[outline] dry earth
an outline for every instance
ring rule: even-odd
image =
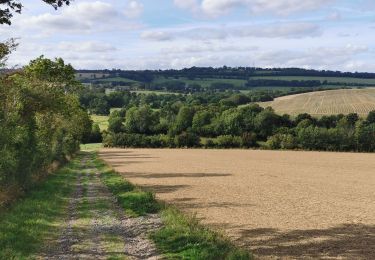
[[[357,113],[364,116],[368,114],[370,111],[375,110],[375,88],[369,88],[367,89],[334,90],[333,90],[291,95],[283,97],[277,98],[273,101],[260,103],[261,107],[266,107],[270,106],[274,108],[276,112],[282,114],[286,113],[287,114],[296,115],[302,113],[307,113],[318,116],[326,115],[339,114]]]
[[[187,212],[196,212],[203,222],[215,228],[221,229],[237,242],[252,250],[255,255],[262,259],[317,259],[375,259],[375,154],[299,152],[236,150],[199,150],[105,149],[100,151],[100,156],[132,182],[148,188],[156,192],[158,198],[176,205]]]

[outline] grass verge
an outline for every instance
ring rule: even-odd
[[[204,260],[208,259],[217,260],[221,259],[230,260],[246,260],[253,259],[252,255],[248,252],[233,245],[225,236],[206,227],[200,224],[198,220],[192,216],[186,216],[178,210],[170,206],[162,204],[156,201],[154,194],[147,192],[125,180],[122,176],[113,170],[106,164],[96,156],[94,157],[95,165],[101,173],[102,180],[113,194],[129,216],[135,217],[158,212],[160,213],[163,221],[163,227],[149,235],[159,249],[167,259],[189,259]]]
[[[40,251],[44,243],[55,240],[58,233],[56,230],[64,221],[64,212],[68,202],[69,195],[72,191],[76,178],[76,174],[73,174],[77,168],[78,161],[74,160],[67,165],[50,176],[42,183],[38,185],[23,199],[4,212],[0,213],[0,259],[34,259],[36,253]]]
[[[100,170],[101,174],[100,176],[103,182],[114,195],[119,203],[125,210],[126,214],[132,217],[136,217],[148,214],[149,213],[155,213],[159,211],[160,207],[152,193],[143,191],[139,188],[125,180],[117,173],[109,168],[104,162],[96,158],[95,161],[95,166]]]

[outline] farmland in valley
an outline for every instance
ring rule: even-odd
[[[100,128],[101,131],[107,130],[108,128],[109,121],[108,123],[109,116],[92,115],[91,116],[92,121],[93,119],[93,123],[98,124]]]
[[[106,149],[99,152],[100,156],[108,162],[126,178],[132,182],[155,192],[157,198],[172,204],[189,213],[197,212],[197,216],[204,223],[221,230],[230,235],[232,239],[252,250],[255,255],[263,259],[314,259],[329,258],[352,259],[375,259],[375,253],[375,204],[373,204],[375,179],[373,172],[375,165],[374,154],[257,151],[247,150],[194,150]]]
[[[370,79],[364,78],[360,78],[340,77],[334,77],[314,76],[263,76],[261,77],[252,77],[250,78],[254,80],[259,79],[281,80],[289,81],[298,80],[306,81],[307,80],[317,80],[322,82],[327,81],[328,85],[330,83],[340,83],[361,84],[374,84],[375,86],[375,79],[371,78]]]
[[[296,115],[302,113],[308,113],[312,115],[320,116],[325,115],[357,113],[364,116],[368,114],[371,111],[375,109],[375,88],[369,88],[367,89],[351,89],[333,90],[300,94],[277,98],[273,101],[260,103],[261,107],[266,107],[271,106],[277,113],[282,114],[286,113],[287,114]]]

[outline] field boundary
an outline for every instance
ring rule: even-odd
[[[168,259],[224,259],[249,260],[254,258],[248,251],[241,248],[236,245],[226,236],[220,232],[212,230],[199,222],[195,215],[190,215],[183,213],[178,209],[172,205],[155,199],[154,193],[149,192],[145,192],[143,188],[132,184],[111,166],[99,157],[98,152],[94,152],[96,167],[100,170],[103,181],[119,202],[123,199],[124,193],[117,187],[122,187],[123,190],[131,190],[127,192],[134,192],[145,195],[147,201],[140,201],[147,205],[146,207],[151,209],[150,213],[153,213],[156,208],[162,219],[162,228],[151,233],[150,237],[164,256]],[[120,203],[125,210],[125,212],[135,212],[130,208],[138,206],[130,203]],[[135,216],[144,215],[148,215],[147,210],[141,210],[139,214],[135,214]]]

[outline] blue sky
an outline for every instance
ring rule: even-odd
[[[29,0],[24,3],[25,7],[22,15],[15,15],[12,26],[0,26],[1,40],[11,37],[17,37],[20,45],[9,61],[10,65],[24,65],[30,60],[42,54],[48,57],[61,57],[77,68],[84,69],[118,68],[125,69],[155,69],[178,68],[197,66],[215,66],[297,67],[351,71],[364,71],[375,72],[375,1],[367,0],[303,0],[127,0],[99,0],[95,1],[75,0],[72,4],[57,11],[38,0]]]

